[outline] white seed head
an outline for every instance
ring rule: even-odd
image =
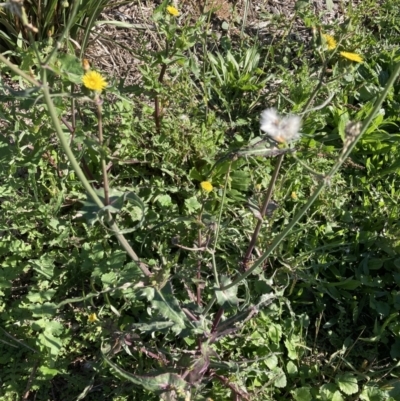
[[[260,123],[262,132],[263,131],[275,141],[281,143],[288,143],[296,140],[300,138],[299,130],[301,125],[301,121],[300,117],[293,115],[288,116],[284,117],[280,117],[275,109],[272,108],[264,110],[261,114]]]

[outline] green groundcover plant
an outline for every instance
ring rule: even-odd
[[[309,46],[290,41],[288,27],[281,42],[288,45],[264,47],[258,40],[224,38],[220,46],[212,46],[216,38],[204,34],[211,26],[212,8],[195,22],[183,20],[180,9],[164,0],[151,15],[161,46],[139,52],[141,85],[124,85],[123,78],[107,76],[69,46],[70,39],[82,41],[85,50],[91,27],[107,2],[59,4],[8,2],[7,20],[14,16],[31,47],[21,51],[11,45],[20,34],[9,37],[12,53],[0,54],[2,72],[0,157],[1,163],[0,216],[0,394],[2,399],[101,400],[325,400],[399,400],[400,322],[398,202],[398,98],[399,54],[388,46],[367,61],[367,49],[381,44],[381,38],[372,35],[361,41],[364,34],[355,24],[363,11],[355,12],[345,26],[325,28],[306,4],[297,4],[296,15],[314,34]],[[46,41],[43,31],[61,26],[56,44]],[[309,63],[297,63],[306,54],[311,55]]]

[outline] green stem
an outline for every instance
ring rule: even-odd
[[[46,68],[42,70],[43,81],[42,92],[43,90],[44,99],[46,104],[58,138],[62,147],[64,150],[73,168],[85,189],[89,195],[100,209],[104,208],[104,204],[98,196],[86,178],[70,147],[61,127],[60,123],[47,86],[47,73]],[[139,267],[146,276],[150,276],[151,274],[145,263],[141,262],[139,258],[125,238],[121,233],[117,225],[112,218],[108,222],[120,244],[132,259],[137,262]]]
[[[339,169],[346,159],[350,154],[359,140],[365,132],[379,110],[388,92],[400,73],[400,62],[395,67],[383,91],[375,103],[374,107],[370,114],[364,121],[359,133],[354,138],[348,138],[349,142],[345,143],[342,153],[338,160],[325,177],[308,201],[288,225],[272,242],[268,250],[253,264],[251,268],[237,278],[230,284],[220,290],[224,291],[235,286],[255,271],[269,256],[279,245],[289,233],[292,229],[300,220],[315,201],[334,175]]]
[[[43,69],[42,80],[43,78],[43,84],[42,89],[45,102],[47,105],[50,116],[58,138],[63,149],[69,160],[73,168],[85,189],[96,204],[100,208],[104,207],[103,203],[87,180],[69,145],[66,137],[63,132],[55,109],[53,104],[47,84],[47,73],[46,69]]]
[[[267,192],[265,196],[264,202],[260,211],[261,217],[258,221],[245,255],[242,261],[242,264],[245,270],[247,270],[247,264],[253,251],[255,245],[262,225],[264,222],[264,217],[266,213],[268,205],[271,200],[273,190],[284,158],[284,153],[278,156],[275,167],[274,172],[271,178]]]
[[[210,311],[216,300],[216,298],[215,294],[214,294],[208,304],[205,308],[202,314],[203,316],[207,316],[208,312]]]
[[[0,61],[6,65],[13,71],[20,76],[33,85],[39,88],[41,87],[41,83],[36,80],[28,75],[28,74],[21,70],[6,58],[1,54],[0,55]]]
[[[101,161],[103,180],[104,197],[104,201],[105,205],[109,205],[109,184],[105,157],[101,154]],[[102,114],[102,109],[100,96],[96,94],[95,100],[97,104],[98,131],[99,139],[99,144],[102,151],[103,143],[103,137]]]
[[[229,178],[232,162],[232,160],[229,165],[228,171],[227,171],[224,185],[224,189],[222,198],[221,202],[220,211],[217,223],[214,242],[212,255],[213,255],[212,261],[213,273],[215,278],[216,286],[220,287],[217,268],[215,258],[215,252],[218,240],[221,222],[222,220],[223,206],[225,202],[227,189]]]
[[[75,22],[75,16],[78,10],[80,4],[80,0],[75,0],[73,5],[72,10],[65,27],[58,39],[52,50],[49,54],[44,63],[44,65],[48,64],[51,60],[52,58],[57,52],[61,47],[61,44],[64,39],[69,33],[71,28]]]

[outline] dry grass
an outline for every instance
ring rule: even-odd
[[[86,55],[93,65],[112,77],[124,78],[127,84],[137,83],[140,78],[138,67],[140,61],[136,55],[140,55],[144,49],[159,48],[156,32],[152,28],[153,24],[151,18],[154,8],[160,4],[154,0],[149,0],[142,2],[120,6],[107,11],[102,16],[104,20],[114,20],[134,24],[133,28],[121,28],[108,25],[97,27],[92,36],[90,45]],[[212,10],[211,27],[216,33],[223,34],[234,37],[244,32],[253,37],[259,36],[260,40],[273,36],[275,40],[279,41],[279,36],[287,34],[288,24],[295,14],[295,0],[282,1],[278,0],[202,0],[183,0],[175,2],[181,12],[180,23],[188,23],[197,19],[202,13]],[[327,10],[325,0],[313,0],[312,3],[315,13],[319,15],[322,23],[327,24],[344,20],[347,7],[357,7],[362,0],[345,0],[334,4],[333,10]],[[311,37],[311,31],[303,26],[302,21],[295,19],[290,33],[307,40]],[[270,19],[280,17],[282,21],[280,27],[270,25]],[[228,22],[228,30],[222,29],[222,21]]]

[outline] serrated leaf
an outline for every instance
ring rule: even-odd
[[[309,387],[300,387],[302,388],[298,388],[290,392],[295,400],[296,401],[311,401],[312,399],[311,393]]]
[[[54,259],[50,257],[47,255],[41,255],[43,256],[39,259],[33,259],[29,260],[30,264],[31,264],[33,269],[44,276],[48,280],[52,279],[53,275],[54,265]]]
[[[368,386],[364,387],[360,395],[360,399],[364,401],[383,401],[387,399],[387,394],[379,389],[375,387],[370,387]]]
[[[117,365],[112,362],[105,354],[105,348],[102,347],[102,355],[107,364],[111,367],[120,375],[131,382],[149,391],[156,392],[160,392],[169,391],[171,388],[178,389],[184,392],[187,387],[187,382],[178,375],[173,373],[169,373],[149,375],[143,376],[134,375],[124,370]]]
[[[231,173],[231,187],[240,191],[247,191],[250,183],[250,178],[248,173],[244,171],[241,171],[237,170]]]
[[[40,343],[49,351],[52,356],[53,357],[59,356],[58,355],[61,350],[62,346],[62,341],[58,338],[54,336],[50,333],[50,332],[46,331],[44,333],[40,333],[38,337]]]
[[[185,199],[185,205],[188,212],[188,213],[192,213],[200,209],[201,207],[201,205],[195,196],[192,197],[187,199]]]
[[[129,229],[119,230],[123,234],[132,232],[142,225],[145,217],[145,205],[135,193],[131,191],[123,192],[113,188],[109,192],[109,200],[110,204],[101,208],[87,195],[87,199],[82,202],[83,206],[81,210],[81,213],[86,219],[90,225],[94,225],[98,221],[107,220],[108,213],[115,214],[120,213],[125,204],[129,203],[138,208],[142,211],[142,219],[135,225]],[[94,190],[99,198],[104,204],[104,189],[100,188]],[[135,220],[137,216],[137,213],[135,213]]]
[[[337,391],[338,388],[336,384],[332,383],[328,383],[321,386],[319,392],[323,401],[330,401],[335,391]]]
[[[276,377],[276,378],[273,383],[274,386],[278,388],[282,388],[286,387],[287,383],[287,379],[285,374],[281,368],[278,367],[274,369],[273,372]]]
[[[164,207],[168,207],[172,205],[172,200],[170,195],[166,194],[162,195],[157,196],[156,200],[160,205],[160,206]]]
[[[322,385],[319,392],[321,397],[321,401],[344,401],[342,396],[336,384],[332,383],[330,383]]]
[[[104,273],[101,277],[101,280],[103,283],[105,287],[113,287],[117,280],[117,277],[115,273],[114,272],[110,272],[105,274]]]
[[[62,72],[66,74],[71,81],[80,85],[84,71],[83,69],[81,60],[78,58],[69,54],[61,54],[56,60],[61,64],[60,68]]]
[[[342,395],[338,389],[337,392],[336,390],[332,397],[329,401],[345,401]]]
[[[154,298],[151,303],[154,308],[157,309],[161,316],[166,319],[175,323],[172,327],[172,331],[176,334],[178,334],[186,327],[186,323],[188,323],[188,319],[181,309],[177,300],[173,295],[171,287],[169,283],[165,285],[161,291],[157,290],[156,289]]]
[[[356,393],[359,389],[357,382],[357,380],[355,376],[349,373],[346,373],[341,375],[337,376],[335,380],[339,387],[341,391],[347,395],[350,395]]]
[[[238,290],[238,286],[237,285],[225,290],[220,290],[219,288],[215,288],[217,301],[218,305],[223,306],[226,304],[231,305],[236,305],[238,304],[240,300],[236,295]],[[224,288],[233,282],[227,277],[222,275],[220,283]]]
[[[51,318],[56,314],[58,306],[57,305],[53,303],[46,302],[42,304],[28,304],[26,308],[30,310],[32,312],[32,316],[34,317]]]

